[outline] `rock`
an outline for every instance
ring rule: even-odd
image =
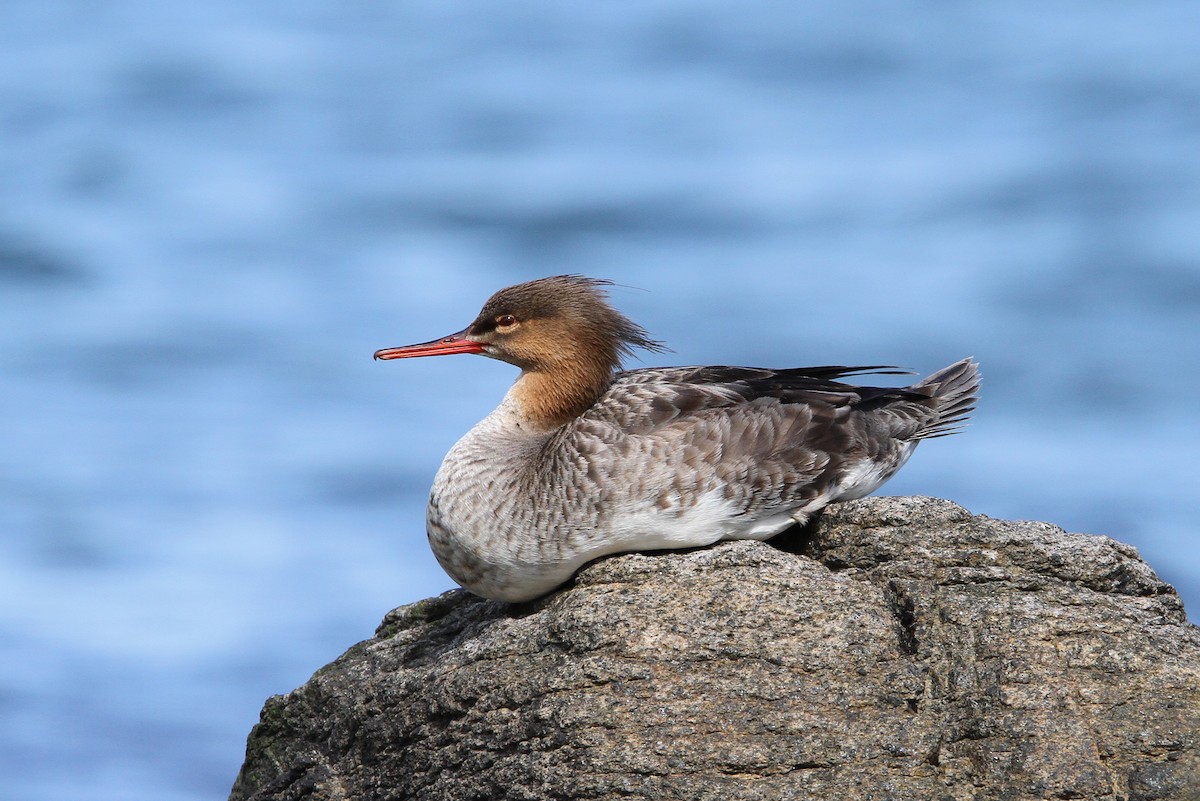
[[[1070,534],[1045,523],[992,520],[930,498],[870,498],[831,507],[814,525],[767,543],[742,541],[686,552],[631,554],[600,560],[581,570],[573,585],[535,602],[510,606],[455,591],[390,612],[373,638],[357,645],[295,692],[269,699],[253,732],[231,799],[454,799],[1090,799],[1117,801],[1200,798],[1200,630],[1187,623],[1179,597],[1127,546],[1105,537]]]

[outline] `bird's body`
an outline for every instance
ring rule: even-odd
[[[977,365],[965,359],[907,388],[856,387],[837,379],[885,368],[814,367],[777,370],[724,366],[655,368],[616,372],[620,355],[632,346],[659,347],[607,304],[596,280],[563,275],[502,290],[490,299],[472,326],[440,341],[378,352],[380,359],[472,351],[511,361],[524,370],[498,408],[466,434],[447,455],[435,479],[428,508],[427,528],[432,549],[445,570],[464,587],[485,597],[516,602],[537,597],[567,581],[586,562],[612,553],[701,546],[725,539],[767,539],[833,502],[866,496],[902,467],[920,440],[949,433],[972,409],[978,386]]]

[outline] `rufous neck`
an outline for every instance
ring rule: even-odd
[[[568,423],[588,410],[601,396],[612,381],[613,370],[608,367],[601,368],[577,363],[567,368],[560,367],[552,371],[531,369],[523,371],[513,387],[510,394],[524,416],[537,428],[547,431],[552,430]]]

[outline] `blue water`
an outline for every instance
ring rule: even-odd
[[[240,764],[245,737],[267,695],[289,691],[372,629],[388,609],[450,588],[423,541],[424,494],[445,449],[496,402],[514,376],[512,367],[473,357],[373,364],[373,350],[458,331],[496,287],[568,270],[616,279],[615,302],[676,350],[644,363],[895,363],[927,372],[972,353],[985,367],[985,400],[966,435],[925,444],[885,492],[940,495],[992,516],[1041,519],[1130,542],[1200,610],[1197,548],[1200,357],[1200,14],[1194,2],[959,5],[860,1],[819,8],[791,4],[603,3],[67,2],[8,0],[0,11],[0,759],[6,798],[38,801],[223,798]]]

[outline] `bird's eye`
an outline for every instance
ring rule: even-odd
[[[510,327],[516,325],[517,319],[514,315],[509,314],[496,317],[496,325],[499,327]]]

